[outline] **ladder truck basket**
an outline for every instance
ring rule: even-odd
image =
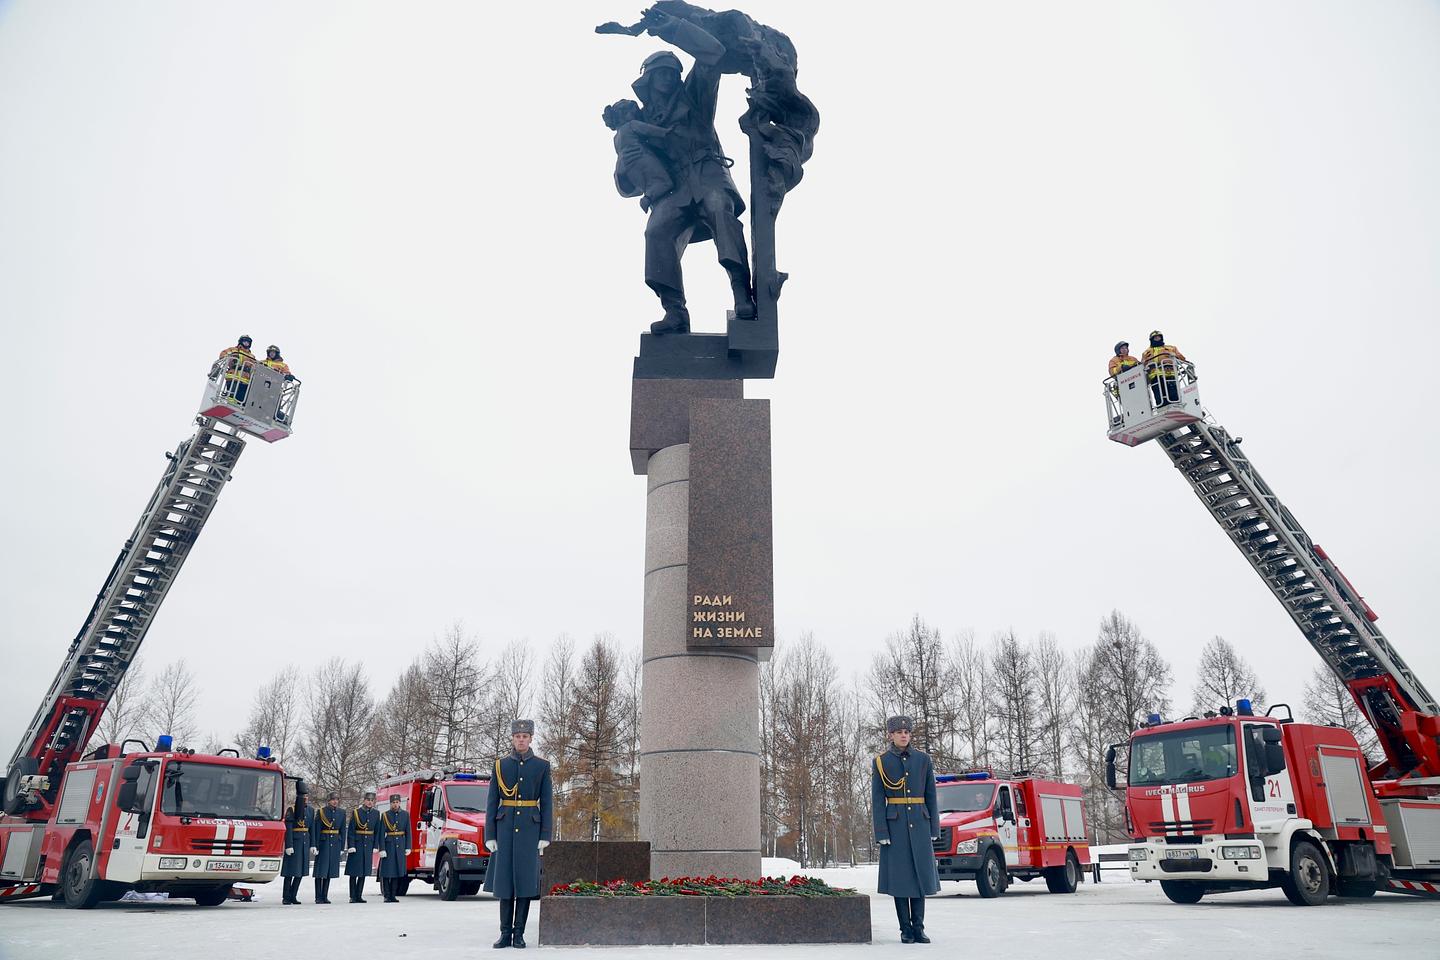
[[[1107,431],[1110,439],[1128,446],[1134,446],[1203,418],[1204,412],[1201,405],[1193,363],[1168,357],[1142,365],[1137,365],[1103,381],[1107,412]]]
[[[199,411],[200,416],[214,418],[269,442],[274,442],[292,435],[301,381],[262,362],[231,355],[219,361],[211,368]]]

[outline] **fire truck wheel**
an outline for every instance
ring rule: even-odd
[[[1352,898],[1366,898],[1374,896],[1378,889],[1378,883],[1374,881],[1340,880],[1337,885],[1337,896]]]
[[[207,907],[222,905],[228,897],[231,888],[229,883],[209,890],[198,892],[193,897],[197,905]]]
[[[459,876],[454,867],[453,861],[451,857],[442,852],[437,865],[435,886],[440,899],[447,901],[454,901],[461,894]]]
[[[998,855],[993,850],[985,858],[975,878],[979,894],[983,898],[994,898],[999,896],[1006,890],[1006,873],[1003,863]]]
[[[104,901],[115,898],[113,888],[118,886],[96,878],[93,874],[93,846],[90,840],[82,839],[68,854],[62,867],[60,889],[66,907],[74,909],[89,909]]]
[[[1077,891],[1080,881],[1080,866],[1073,852],[1068,852],[1063,867],[1047,869],[1044,874],[1048,890],[1052,893],[1072,894]]]
[[[23,777],[34,775],[38,772],[38,762],[32,757],[22,757],[10,768],[4,781],[3,802],[3,812],[8,815],[17,815],[25,810],[25,804],[20,794],[20,784]]]
[[[404,896],[407,894],[412,878],[406,877],[398,880],[396,884],[395,891],[399,896]]]
[[[1301,906],[1321,905],[1330,893],[1330,881],[1327,863],[1324,856],[1314,843],[1307,840],[1296,841],[1292,848],[1289,871],[1282,876],[1281,888],[1291,903]]]
[[[1173,902],[1179,904],[1198,904],[1205,894],[1204,886],[1198,883],[1182,881],[1162,881],[1160,883],[1163,893]]]

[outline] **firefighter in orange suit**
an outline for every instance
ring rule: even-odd
[[[1150,345],[1143,353],[1142,358],[1156,407],[1179,401],[1177,381],[1175,377],[1175,362],[1186,360],[1185,356],[1174,346],[1166,344],[1162,333],[1157,330],[1151,332],[1149,339]]]
[[[1127,370],[1139,365],[1140,361],[1129,353],[1129,344],[1125,341],[1119,341],[1114,348],[1114,356],[1110,359],[1108,369],[1110,377],[1115,377]]]
[[[227,386],[227,394],[234,397],[238,404],[244,404],[256,359],[251,349],[254,340],[248,335],[241,335],[235,346],[229,347],[221,351],[218,359],[211,372],[212,377],[223,371]]]
[[[378,872],[381,882],[384,902],[395,903],[402,883],[407,876],[407,861],[411,851],[411,826],[408,812],[401,805],[401,795],[392,793],[389,797],[389,809],[381,814],[379,835],[380,843],[380,860]]]

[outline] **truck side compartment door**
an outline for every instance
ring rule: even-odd
[[[438,785],[427,788],[425,796],[425,806],[431,816],[429,822],[423,825],[424,829],[423,836],[424,840],[421,861],[421,868],[428,871],[434,870],[445,827],[446,810],[443,789]]]
[[[1019,866],[1019,858],[1017,818],[1012,799],[1011,789],[1008,784],[1001,784],[998,789],[996,797],[995,817],[998,838],[1003,847],[1007,866]]]
[[[129,769],[137,768],[135,779],[135,804],[133,810],[120,809],[121,789],[112,790],[111,814],[116,824],[106,869],[106,879],[123,882],[135,882],[139,880],[150,831],[151,820],[157,801],[156,794],[159,786],[158,763],[141,761],[131,765]],[[128,768],[121,768],[123,784],[123,773]]]

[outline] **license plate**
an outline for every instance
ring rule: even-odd
[[[207,862],[207,870],[212,871],[233,871],[237,872],[241,870],[242,866],[241,861],[217,860],[211,860]]]
[[[1195,849],[1168,849],[1165,853],[1165,859],[1184,860],[1198,859],[1199,851]]]

